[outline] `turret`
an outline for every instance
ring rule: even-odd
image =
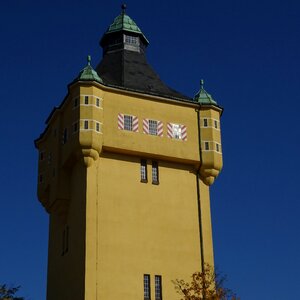
[[[210,94],[205,91],[204,86],[204,82],[202,79],[200,83],[200,88],[199,92],[195,95],[194,100],[200,104],[200,132],[201,146],[200,144],[201,152],[201,160],[200,175],[205,184],[210,185],[214,182],[214,180],[218,175],[222,168],[223,163],[222,158],[221,132],[220,123],[220,118],[223,110],[212,97]]]
[[[47,127],[38,139],[35,140],[35,146],[39,150],[38,183],[38,198],[45,207],[48,212],[54,212],[64,215],[67,210],[70,197],[70,175],[73,167],[77,161],[81,161],[88,168],[94,160],[98,159],[102,144],[102,133],[103,115],[102,106],[103,92],[100,87],[101,87],[102,80],[94,70],[91,65],[91,58],[88,56],[87,66],[83,69],[75,79],[68,87],[68,93],[60,106],[53,109],[46,122]]]

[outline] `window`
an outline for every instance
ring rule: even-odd
[[[159,184],[159,177],[158,166],[158,162],[154,161],[152,163],[152,184]]]
[[[63,231],[62,249],[62,255],[64,255],[68,252],[69,244],[69,227],[67,226],[66,225]]]
[[[52,162],[52,152],[49,152],[48,155],[48,164],[51,164]]]
[[[77,122],[73,124],[73,133],[77,132],[78,130],[78,122]]]
[[[86,97],[85,95],[84,102],[87,106],[89,103],[89,97],[87,96]]]
[[[144,159],[141,160],[140,170],[141,182],[147,183],[145,182],[149,181],[147,179],[147,161]]]
[[[177,139],[181,139],[181,126],[177,124],[173,124],[172,128],[173,130],[173,138]]]
[[[204,118],[206,119],[203,119],[203,125],[204,127],[208,127],[208,119]]]
[[[214,120],[214,126],[217,130],[218,126],[218,121],[216,120]]]
[[[96,122],[96,131],[99,132],[100,132],[100,123],[98,122]]]
[[[159,275],[155,275],[155,300],[162,300],[162,277]]]
[[[88,122],[89,124],[88,120],[85,120],[84,123],[84,129],[88,129],[89,127],[89,126]]]
[[[209,142],[205,142],[205,150],[209,150]]]
[[[146,300],[150,300],[150,275],[148,274],[144,274],[144,299]]]
[[[77,107],[78,105],[78,98],[75,98],[74,101],[74,107]]]
[[[66,143],[68,139],[68,131],[66,127],[63,132],[63,144],[67,144]]]
[[[217,143],[216,144],[216,150],[217,152],[221,152],[221,145]]]
[[[138,44],[138,38],[136,37],[126,35],[125,38],[125,43],[137,45],[135,44]]]
[[[133,130],[132,123],[132,116],[126,115],[124,115],[124,130],[132,131]]]
[[[40,162],[41,161],[45,160],[44,159],[44,151],[41,151],[39,155]]]
[[[158,122],[154,120],[150,120],[148,121],[149,123],[149,134],[153,135],[157,135],[157,132]]]
[[[100,99],[98,98],[96,98],[96,106],[99,107],[100,107]]]

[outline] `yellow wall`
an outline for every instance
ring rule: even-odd
[[[38,185],[38,197],[50,214],[48,285],[48,300],[85,299],[139,299],[143,297],[143,274],[151,274],[152,298],[154,298],[154,275],[162,275],[163,299],[173,299],[177,297],[171,280],[178,278],[188,278],[191,274],[201,268],[199,213],[201,210],[204,261],[213,265],[213,250],[210,211],[209,186],[222,168],[222,153],[215,151],[199,151],[198,126],[198,106],[109,88],[98,84],[76,83],[71,87],[63,105],[53,113],[43,136],[35,142],[38,149],[44,152],[45,158],[51,151],[52,157],[50,163],[46,158],[39,162],[39,175],[43,175],[43,180]],[[118,129],[118,113],[133,115],[139,118],[138,133]],[[144,134],[142,124],[144,118],[163,121],[163,137]],[[187,125],[187,141],[167,138],[167,122]],[[221,144],[220,130],[201,127],[201,139]],[[215,107],[203,107],[200,112],[200,116],[219,120],[221,110]],[[148,183],[140,182],[140,158],[147,159],[148,167]],[[159,163],[159,185],[154,185],[151,181],[151,165],[153,159]],[[62,256],[62,245],[63,231],[69,227],[69,250]],[[66,127],[69,132],[67,143],[62,143],[63,132]],[[84,130],[84,120],[89,120],[89,130]],[[89,105],[84,104],[85,95],[89,95]],[[96,122],[100,122],[100,132],[95,131]],[[78,131],[73,133],[73,125],[78,122]],[[100,107],[96,107],[96,98],[100,98]],[[75,98],[79,99],[78,106],[74,107]],[[196,175],[200,167],[201,181]],[[197,186],[198,181],[200,194],[198,199]]]

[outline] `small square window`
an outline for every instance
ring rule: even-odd
[[[205,142],[205,150],[209,150],[209,142]]]
[[[124,130],[133,131],[133,127],[132,124],[133,120],[132,116],[126,115],[124,115]]]
[[[39,182],[42,183],[43,181],[43,175],[39,175]]]
[[[62,256],[66,254],[68,252],[69,248],[69,227],[66,225],[63,231],[62,248]]]
[[[216,120],[214,120],[214,126],[217,130],[218,126],[218,121]]]
[[[157,132],[158,122],[154,120],[149,120],[149,134],[152,135],[157,135]]]
[[[136,37],[126,35],[125,38],[125,42],[129,44],[135,44],[133,45],[138,44],[138,38]]]
[[[39,153],[39,157],[40,161],[43,161],[44,159],[44,151],[42,151]]]
[[[96,98],[96,106],[99,107],[100,107],[100,99],[98,98]]]
[[[85,95],[84,102],[87,106],[89,103],[89,97],[87,96],[86,97]]]
[[[48,164],[51,164],[52,162],[52,152],[49,152],[48,155]]]
[[[203,119],[203,125],[204,127],[208,127],[208,119],[204,118],[206,119]]]
[[[148,274],[144,274],[144,299],[146,300],[150,300],[151,297],[149,296],[151,296],[150,291],[150,275]]]
[[[158,166],[158,162],[154,161],[152,163],[152,184],[159,184],[159,175]]]
[[[67,144],[66,143],[68,139],[68,131],[66,127],[63,132],[63,144]]]
[[[99,132],[100,132],[100,123],[98,121],[96,124],[96,131]]]
[[[77,122],[73,124],[73,131],[74,133],[78,131],[78,122]]]
[[[85,120],[84,123],[84,129],[88,129],[89,128],[89,124],[88,120]]]
[[[182,139],[181,125],[177,124],[172,124],[173,136],[173,138],[178,139]]]
[[[149,181],[147,179],[147,161],[144,159],[141,160],[140,170],[141,182],[147,183],[145,182]]]

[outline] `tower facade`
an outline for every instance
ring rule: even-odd
[[[201,270],[205,262],[213,265],[213,255],[209,187],[218,175],[222,167],[220,120],[222,109],[204,89],[202,80],[199,92],[193,98],[187,97],[166,86],[148,64],[146,58],[147,39],[137,25],[126,13],[123,6],[123,11],[108,28],[100,42],[103,49],[103,58],[94,70],[89,56],[87,65],[68,87],[68,93],[60,105],[52,111],[46,122],[46,129],[34,143],[39,151],[38,176],[38,198],[50,215],[47,300],[142,299],[177,299],[172,280],[179,278],[188,278],[193,272]]]

